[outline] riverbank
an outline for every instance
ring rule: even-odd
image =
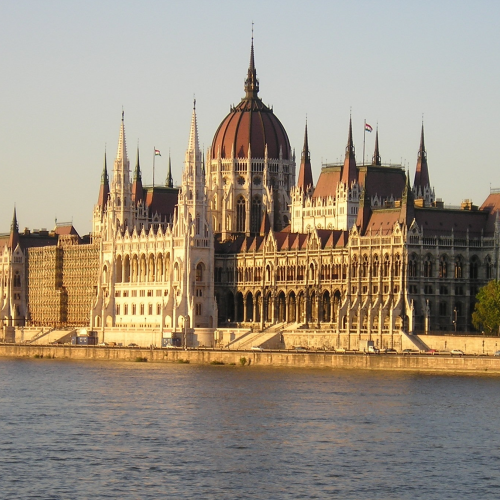
[[[402,371],[485,374],[500,375],[500,357],[486,356],[416,355],[397,355],[391,354],[369,355],[349,353],[341,354],[317,351],[302,352],[290,351],[241,351],[202,349],[158,349],[111,347],[61,346],[46,346],[5,344],[0,346],[0,357],[19,358],[31,358],[114,361],[170,363],[214,364],[244,366],[260,366],[314,368]]]

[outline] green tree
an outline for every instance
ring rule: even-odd
[[[475,305],[475,309],[472,315],[472,323],[476,329],[489,333],[494,332],[500,332],[500,281],[493,280],[480,289],[476,297],[477,301]]]

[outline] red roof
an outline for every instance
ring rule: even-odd
[[[233,150],[236,158],[247,158],[250,144],[252,158],[264,158],[266,144],[268,152],[268,158],[278,159],[281,149],[283,159],[289,160],[290,144],[286,131],[280,121],[268,107],[258,98],[248,99],[244,98],[237,107],[233,108],[220,125],[214,137],[211,150],[211,159],[217,158],[220,150],[220,158],[230,158]]]

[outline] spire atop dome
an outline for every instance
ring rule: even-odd
[[[313,179],[310,158],[310,153],[308,143],[308,137],[307,118],[306,120],[303,149],[302,152],[301,161],[297,183],[297,187],[301,188],[304,191],[306,191],[313,186]]]
[[[350,187],[353,181],[357,180],[357,171],[355,157],[355,150],[353,142],[352,129],[352,118],[350,115],[348,138],[347,146],[346,147],[344,165],[342,169],[341,181],[348,185]]]
[[[256,73],[254,57],[253,29],[253,22],[252,25],[252,30],[251,47],[250,62],[248,70],[247,77],[245,81],[245,87],[244,87],[246,94],[245,99],[254,99],[258,98],[259,86],[259,82],[257,78]]]
[[[372,165],[380,166],[381,164],[381,157],[379,152],[378,133],[378,127],[377,125],[376,132],[375,141],[375,145],[374,154],[372,158]]]

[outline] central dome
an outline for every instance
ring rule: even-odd
[[[280,153],[283,160],[290,160],[290,144],[286,131],[278,118],[274,115],[273,110],[267,107],[258,96],[259,84],[256,75],[254,60],[254,51],[252,42],[249,70],[245,84],[245,96],[237,106],[232,108],[230,112],[224,119],[218,128],[211,147],[210,159],[217,159],[220,154],[221,159],[236,158],[249,158],[249,149],[251,158],[264,158],[267,144],[267,156],[271,159],[280,159]]]

